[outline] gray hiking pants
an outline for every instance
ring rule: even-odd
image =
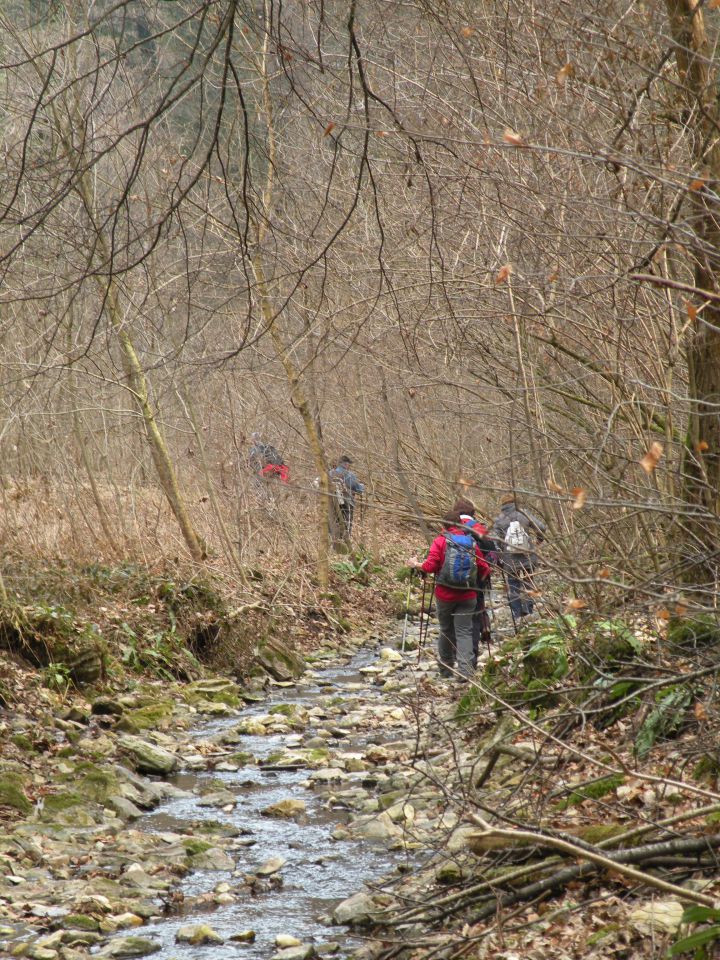
[[[462,678],[470,678],[473,673],[473,616],[476,606],[476,597],[455,602],[447,602],[436,598],[436,606],[440,632],[438,640],[438,655],[440,662],[440,674],[446,676],[450,675],[450,669],[454,667]]]

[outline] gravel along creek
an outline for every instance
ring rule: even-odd
[[[162,944],[160,957],[236,957],[269,957],[279,952],[275,938],[283,935],[331,953],[339,943],[346,951],[350,946],[346,928],[329,926],[334,906],[369,882],[410,861],[404,849],[389,850],[387,837],[353,839],[344,833],[348,805],[341,795],[354,787],[371,793],[378,780],[375,768],[367,769],[363,756],[399,734],[398,723],[404,720],[396,704],[383,703],[382,691],[367,671],[375,655],[363,650],[344,666],[308,673],[292,687],[273,687],[269,698],[235,717],[202,725],[196,731],[199,739],[236,739],[226,735],[234,729],[254,730],[253,723],[285,718],[303,727],[302,733],[239,734],[236,749],[253,755],[257,763],[230,770],[215,769],[212,773],[181,774],[173,781],[186,795],[171,800],[135,824],[146,831],[168,835],[169,842],[181,830],[210,818],[238,836],[231,838],[226,851],[235,863],[230,871],[200,870],[189,875],[180,886],[185,905],[177,915],[147,925],[137,932]],[[180,928],[199,923],[207,923],[224,942],[199,946],[175,941]],[[262,812],[288,800],[300,800],[306,808],[296,817],[268,816]],[[314,770],[295,766],[314,758],[332,764]],[[231,939],[251,932],[255,934],[253,942]],[[214,794],[204,790],[210,780]]]
[[[416,626],[410,628],[404,653],[400,634],[350,640],[343,651],[319,651],[298,680],[244,688],[218,677],[165,691],[161,684],[115,700],[76,701],[54,722],[58,737],[74,737],[57,758],[44,801],[0,835],[0,956],[21,956],[36,960],[156,956],[163,960],[247,958],[294,960],[354,952],[362,943],[363,929],[394,901],[393,892],[444,868],[451,835],[464,829],[448,808],[443,787],[458,756],[442,739],[453,697],[427,683],[438,672],[429,648],[418,663]]]
[[[318,652],[299,680],[242,688],[220,677],[169,690],[158,684],[114,701],[75,702],[56,723],[57,735],[74,737],[55,762],[55,777],[42,804],[0,836],[0,954],[40,960],[158,956],[163,960],[249,958],[300,960],[336,953],[347,956],[361,945],[363,933],[390,904],[414,899],[457,876],[466,853],[468,827],[453,809],[451,795],[457,776],[471,776],[479,759],[453,736],[457,692],[436,681],[437,670],[430,647],[418,663],[416,626],[411,626],[403,654],[400,635],[349,640],[344,650]]]

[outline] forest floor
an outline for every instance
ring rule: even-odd
[[[128,955],[127,929],[173,910],[181,878],[193,870],[230,871],[237,838],[216,827],[209,837],[191,832],[159,841],[130,828],[143,811],[172,799],[176,787],[166,781],[180,770],[233,772],[252,762],[242,738],[286,734],[297,739],[292,758],[346,815],[348,824],[337,828],[337,843],[357,838],[408,854],[405,866],[350,899],[334,917],[368,938],[359,953],[384,960],[394,957],[665,957],[674,942],[693,934],[687,950],[718,941],[720,887],[715,852],[720,843],[714,699],[715,641],[696,621],[691,635],[649,622],[550,613],[515,635],[497,593],[496,641],[469,689],[439,680],[429,646],[417,660],[417,623],[411,623],[400,653],[406,586],[393,577],[408,551],[401,547],[382,566],[357,558],[338,559],[329,591],[279,594],[275,577],[256,581],[251,594],[231,595],[219,580],[135,567],[6,565],[0,727],[0,938],[9,938],[16,953],[42,960],[76,960],[101,945],[105,956]],[[343,661],[354,649],[383,647],[378,663],[364,666],[363,681],[377,689],[381,702],[325,703],[321,717],[301,709],[262,716],[231,743],[197,741],[192,732],[197,723],[235,718],[275,687],[296,684],[306,663]],[[316,746],[349,730],[373,732],[360,751]],[[236,802],[225,786],[216,783],[207,804],[220,813]],[[220,884],[204,905],[214,910],[241,894]],[[413,586],[410,609],[417,611],[419,588]],[[304,955],[323,951],[310,942]]]

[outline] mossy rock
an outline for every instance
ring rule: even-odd
[[[281,682],[287,682],[299,677],[305,672],[305,664],[302,658],[276,639],[268,638],[260,644],[256,657],[255,666],[260,668],[275,679]]]
[[[79,930],[87,932],[98,932],[100,928],[100,923],[96,918],[82,914],[71,914],[59,920],[58,926],[66,929]]]
[[[305,726],[307,719],[306,711],[298,705],[294,704],[279,704],[270,708],[268,712],[272,716],[284,717],[293,729],[301,728]]]
[[[183,839],[182,843],[188,857],[193,857],[205,852],[213,847],[213,844],[205,840],[193,837]]]
[[[231,824],[209,819],[195,822],[191,825],[195,834],[205,834],[216,837],[229,838],[233,838],[241,835],[241,830]],[[187,839],[197,840],[196,835]]]
[[[33,808],[31,803],[26,796],[24,790],[24,780],[21,774],[15,771],[5,770],[0,770],[0,806],[9,806],[17,810],[24,815],[28,815]]]
[[[120,792],[120,784],[118,779],[110,770],[96,765],[88,761],[80,761],[75,767],[74,772],[61,778],[64,782],[72,784],[74,791],[68,797],[77,795],[87,800],[105,804],[111,796],[116,795]]]
[[[26,734],[19,733],[12,736],[11,741],[17,748],[27,753],[32,754],[36,752],[33,742]]]
[[[302,749],[285,750],[272,753],[260,761],[260,766],[298,767],[315,769],[327,765],[329,755],[327,749],[323,748],[300,748]]]
[[[82,806],[86,801],[80,794],[72,791],[67,791],[46,796],[44,800],[42,815],[42,819],[52,819],[55,815],[63,813],[73,808]]]
[[[119,720],[116,725],[116,729],[123,732],[136,733],[147,730],[167,729],[172,719],[173,711],[173,702],[164,700],[128,711]]]
[[[288,704],[277,704],[269,709],[268,713],[272,715],[280,714],[288,718],[292,718],[297,714],[298,708],[296,704],[286,703]]]
[[[390,593],[389,599],[390,603],[391,615],[398,619],[404,619],[406,614],[412,618],[419,617],[421,609],[420,598],[416,596],[411,592],[410,598],[408,603],[407,590],[395,590]]]
[[[91,827],[102,821],[102,808],[94,804],[88,804],[85,798],[73,793],[60,793],[45,798],[43,809],[41,813],[42,821],[58,825],[73,827]]]
[[[245,751],[239,751],[241,752],[233,753],[225,758],[225,761],[240,766],[254,765],[258,763],[257,757],[252,753]]]
[[[232,681],[222,678],[213,678],[194,682],[186,686],[182,692],[183,697],[188,704],[195,705],[202,701],[224,704],[229,707],[238,708],[242,702],[238,686]]]
[[[618,661],[633,661],[642,653],[642,642],[633,632],[630,627],[621,620],[616,620],[597,621],[591,624],[589,638],[594,652],[602,662],[606,664]]]
[[[569,668],[566,641],[562,635],[552,631],[536,637],[525,651],[523,657],[524,678],[527,684],[534,680],[558,680],[567,675]]]
[[[669,643],[680,646],[703,647],[720,643],[720,619],[710,614],[702,614],[691,617],[680,617],[671,619],[668,625],[667,638]]]

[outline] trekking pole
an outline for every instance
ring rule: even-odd
[[[502,566],[500,567],[504,584],[512,621],[513,626],[514,634],[517,635],[517,625],[515,616],[510,602],[509,593],[509,588],[504,568]]]
[[[422,592],[420,605],[419,626],[418,649],[418,661],[419,661],[422,644],[423,634],[423,620],[425,609],[426,583],[426,577],[422,576]]]
[[[425,618],[424,629],[424,634],[420,635],[418,647],[418,661],[419,661],[423,643],[427,640],[427,636],[429,627],[430,613],[434,596],[435,588],[435,578],[433,578],[427,610],[427,614]],[[423,602],[424,600],[425,591],[423,587]]]
[[[408,626],[409,614],[409,608],[411,595],[412,581],[412,573],[408,577],[408,586],[406,600],[406,606],[404,623],[401,646],[401,652],[404,653]]]

